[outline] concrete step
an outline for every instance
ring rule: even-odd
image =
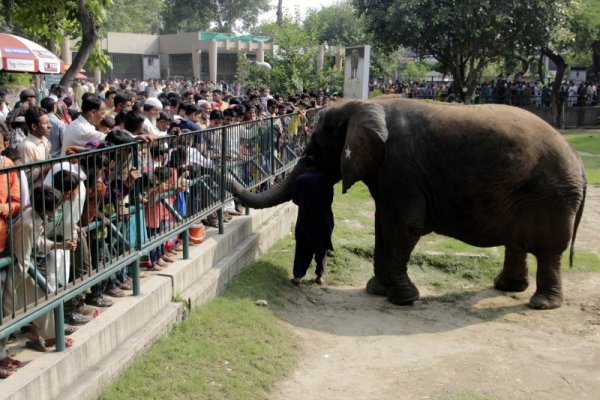
[[[182,303],[173,302],[173,297],[182,297],[192,306],[205,302],[217,295],[236,274],[267,250],[279,239],[289,234],[296,217],[296,207],[290,203],[264,210],[253,210],[250,216],[237,217],[226,226],[225,235],[219,235],[215,229],[209,230],[204,243],[190,248],[190,259],[178,260],[163,271],[142,280],[141,295],[115,299],[115,304],[72,335],[76,345],[62,353],[41,353],[10,377],[0,382],[0,399],[28,400],[75,399],[95,399],[104,387],[110,383],[152,344],[166,333],[182,314],[183,308]]]

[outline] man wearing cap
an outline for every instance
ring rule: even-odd
[[[150,97],[145,100],[143,108],[145,119],[144,118],[143,133],[145,134],[156,135],[160,135],[160,132],[157,127],[156,124],[159,115],[163,108],[162,102],[158,98],[154,97]]]
[[[36,105],[37,104],[37,100],[35,92],[31,89],[26,89],[22,91],[21,92],[19,97],[20,101],[18,105],[19,107],[25,105],[23,104],[28,103],[28,105],[32,107]]]

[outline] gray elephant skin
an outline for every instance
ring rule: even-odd
[[[412,304],[419,296],[419,292],[408,276],[407,266],[411,253],[421,236],[434,232],[480,247],[505,246],[503,268],[494,281],[495,289],[518,293],[528,287],[527,253],[533,254],[537,261],[536,290],[528,304],[535,309],[559,308],[563,300],[560,266],[562,253],[571,245],[571,263],[576,232],[583,211],[586,183],[583,165],[579,156],[556,130],[535,115],[515,107],[500,105],[479,105],[473,106],[426,102],[390,96],[382,96],[368,101],[346,101],[322,112],[302,158],[282,183],[262,193],[253,194],[234,183],[233,193],[246,205],[256,208],[270,207],[292,199],[295,179],[306,167],[309,158],[330,175],[332,185],[342,180],[343,194],[359,180],[366,184],[375,202],[375,230],[374,275],[367,284],[367,293],[385,295],[393,303],[401,305]]]

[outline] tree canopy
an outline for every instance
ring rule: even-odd
[[[555,45],[559,47],[568,42],[568,9],[576,2],[569,0],[501,0],[353,0],[358,12],[364,16],[367,29],[380,47],[393,50],[402,45],[411,49],[421,56],[433,56],[440,62],[442,67],[452,73],[456,87],[463,99],[469,99],[486,65],[516,51],[522,54],[529,54],[535,50],[551,50]]]
[[[1,4],[8,25],[18,32],[23,32],[31,39],[47,46],[50,51],[57,53],[55,44],[60,43],[66,36],[80,39],[80,48],[71,65],[61,80],[61,84],[68,84],[91,56],[97,66],[109,64],[108,59],[98,46],[98,39],[102,33],[102,27],[106,21],[106,12],[112,4],[112,0],[78,0],[59,2],[43,0],[4,0]]]
[[[219,32],[232,33],[239,29],[246,30],[253,26],[257,23],[259,15],[269,9],[269,0],[255,0],[251,1],[241,0],[164,0],[163,23],[163,33],[170,33],[200,31],[212,29]]]
[[[254,34],[271,36],[277,45],[277,49],[274,55],[266,54],[267,60],[272,65],[272,70],[268,72],[248,65],[242,62],[240,66],[242,71],[240,78],[241,83],[246,86],[268,86],[273,93],[301,93],[304,89],[311,90],[323,89],[328,92],[338,92],[342,90],[343,75],[342,71],[334,69],[332,65],[326,63],[321,71],[317,70],[316,59],[320,44],[315,31],[304,30],[301,19],[297,14],[296,17],[284,16],[280,27],[276,22],[268,22],[254,28],[251,32]]]
[[[365,44],[368,40],[363,19],[357,15],[351,2],[347,0],[319,9],[309,9],[306,17],[303,23],[304,28],[310,32],[314,32],[319,43],[327,43],[331,45],[342,46],[353,46]]]
[[[135,1],[125,0],[113,0],[113,5],[109,8],[106,23],[106,30],[110,32],[125,32],[147,34],[156,34],[160,33],[162,22],[162,15],[164,3],[163,0],[139,0]]]

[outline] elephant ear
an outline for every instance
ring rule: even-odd
[[[367,102],[352,102],[359,107],[348,114],[352,115],[348,121],[345,143],[341,153],[341,168],[343,187],[341,192],[345,193],[358,180],[365,180],[374,175],[384,159],[386,150],[386,142],[388,138],[388,131],[386,125],[384,108],[380,105]]]

